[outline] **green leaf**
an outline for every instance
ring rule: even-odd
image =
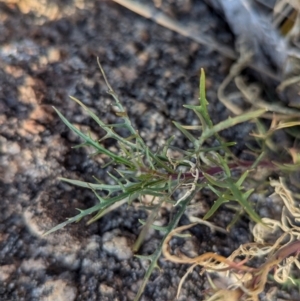
[[[87,143],[91,146],[95,148],[99,153],[102,153],[113,159],[115,162],[126,165],[130,167],[133,165],[130,161],[123,158],[115,154],[101,146],[98,142],[96,142],[88,136],[84,134],[67,120],[55,107],[53,107],[54,109],[65,124],[75,133]]]
[[[215,132],[219,132],[226,129],[234,126],[238,124],[246,122],[257,118],[264,114],[267,111],[264,109],[258,109],[260,110],[252,111],[242,114],[242,115],[231,118],[230,117],[226,120],[221,122],[213,127]]]
[[[247,177],[250,171],[248,170],[246,170],[241,176],[237,182],[236,181],[236,185],[239,189]]]
[[[208,102],[206,98],[205,85],[205,73],[203,68],[201,68],[200,85],[199,89],[200,91],[200,107],[199,111],[205,121],[206,124],[210,129],[213,125],[209,115],[207,107],[208,106]]]
[[[250,203],[248,200],[248,197],[252,192],[251,190],[244,194],[241,192],[233,181],[232,179],[227,179],[225,180],[228,185],[228,187],[232,193],[237,202],[238,202],[251,218],[254,221],[258,223],[262,223],[260,216],[255,212]]]
[[[217,153],[214,154],[217,156],[220,163],[227,177],[231,177],[231,171],[226,160],[219,154]]]
[[[61,176],[59,179],[65,182],[81,187],[97,190],[101,190],[113,192],[119,191],[122,189],[118,186],[120,185],[115,185],[99,184],[91,183],[77,180],[73,180],[65,178],[61,178]]]
[[[223,188],[227,188],[228,187],[227,184],[219,179],[217,179],[210,175],[206,173],[203,173],[203,175],[212,185]]]
[[[230,128],[238,124],[257,118],[264,114],[266,110],[264,109],[260,109],[258,110],[249,112],[233,118],[229,118],[224,121],[221,122],[209,129],[203,132],[201,137],[200,138],[200,143],[198,144],[202,145],[206,139],[207,139],[226,129]]]
[[[209,219],[218,209],[221,205],[227,203],[228,201],[228,200],[222,197],[219,197],[214,203],[213,205],[205,215],[203,218],[205,220]]]
[[[185,129],[184,129],[182,125],[177,122],[173,121],[174,125],[187,137],[190,141],[194,143],[196,140],[196,138]]]
[[[145,275],[141,285],[140,286],[138,292],[135,297],[134,301],[138,301],[140,298],[151,275],[154,269],[158,267],[157,262],[160,256],[161,256],[162,248],[164,242],[168,235],[177,225],[180,219],[183,215],[185,212],[187,207],[190,202],[195,196],[198,191],[199,190],[195,190],[191,195],[180,203],[178,212],[175,215],[172,219],[167,227],[167,230],[163,238],[160,242],[158,247],[157,247],[155,252],[151,255],[143,258],[151,261],[151,263],[148,268]]]

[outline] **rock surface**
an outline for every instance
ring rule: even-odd
[[[197,104],[199,70],[202,66],[207,72],[207,97],[211,102],[210,111],[215,122],[226,118],[228,113],[217,100],[216,89],[226,74],[222,73],[224,60],[218,53],[148,21],[109,1],[81,0],[55,1],[0,1],[0,183],[0,301],[89,300],[133,300],[143,277],[147,263],[132,256],[131,247],[140,230],[139,218],[146,218],[145,212],[125,207],[119,208],[88,227],[84,219],[44,238],[43,233],[76,213],[76,208],[87,208],[97,201],[90,191],[70,186],[59,181],[58,176],[91,181],[93,176],[106,181],[106,171],[100,168],[100,163],[88,157],[88,150],[70,148],[81,141],[65,127],[52,108],[56,107],[73,123],[99,137],[103,134],[97,127],[67,95],[72,95],[97,112],[104,121],[114,124],[117,120],[111,105],[111,99],[105,92],[106,88],[96,63],[96,56],[99,56],[111,84],[119,94],[134,124],[152,147],[162,144],[172,134],[179,135],[172,125],[171,120],[192,124],[195,117],[181,106],[186,103]],[[160,260],[162,271],[156,271],[151,278],[142,299],[159,301],[174,300],[178,284],[187,268]],[[196,2],[192,11],[180,11],[177,6],[169,5],[169,11],[182,22],[193,21],[195,25],[225,43],[232,43],[231,35],[225,32],[226,26],[201,2]],[[195,235],[203,249],[213,249],[228,254],[241,243],[248,240],[247,224],[242,226],[234,237],[211,236],[207,228],[199,228]],[[197,269],[188,278],[182,290],[182,295],[179,300],[203,300],[204,278]],[[161,236],[159,232],[153,231],[139,254],[148,254],[154,250]],[[223,134],[242,143],[245,134],[250,128],[241,127]],[[224,227],[232,217],[225,212],[216,217],[219,225]],[[188,142],[179,137],[177,145],[186,148]],[[107,142],[106,148],[114,147]]]

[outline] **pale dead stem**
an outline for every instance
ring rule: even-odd
[[[246,110],[233,102],[233,98],[235,98],[238,96],[242,96],[245,101],[252,106],[253,109],[261,108],[265,109],[271,113],[266,113],[262,116],[265,118],[272,119],[275,113],[277,118],[286,119],[284,118],[300,117],[300,111],[296,109],[287,107],[285,105],[281,105],[279,101],[276,103],[270,103],[266,101],[260,96],[261,92],[259,86],[255,84],[248,86],[245,83],[243,79],[240,75],[245,68],[250,66],[252,55],[249,51],[243,50],[241,55],[239,59],[231,66],[229,73],[221,84],[218,89],[218,98],[224,105],[228,109],[235,115],[240,115]],[[228,86],[232,81],[234,81],[239,91],[228,95],[226,95],[225,91]],[[295,82],[300,81],[298,77],[282,83],[285,87],[280,86],[277,88],[283,90],[287,86]],[[271,77],[268,73],[267,75]]]
[[[289,107],[283,106],[278,103],[272,103],[268,102],[261,98],[260,93],[261,95],[261,91],[258,85],[251,85],[247,86],[241,76],[236,76],[234,80],[237,87],[240,91],[246,101],[253,106],[257,108],[262,108],[267,110],[267,111],[275,113],[282,118],[286,116],[291,117],[295,117],[300,116],[300,111]],[[266,112],[265,117],[272,119],[274,115],[271,113],[267,113]]]
[[[228,47],[221,44],[216,40],[201,33],[196,32],[174,20],[173,20],[161,11],[148,5],[140,3],[136,1],[128,0],[112,0],[115,2],[123,6],[141,16],[154,22],[183,36],[187,37],[192,40],[200,44],[206,45],[210,48],[215,50],[227,57],[232,59],[236,59],[236,55],[234,51]],[[160,3],[157,0],[155,4]]]
[[[237,96],[242,96],[245,101],[251,105],[251,110],[254,110],[258,108],[266,108],[271,113],[265,113],[263,117],[270,119],[272,119],[274,113],[281,118],[300,117],[300,111],[293,108],[288,108],[279,101],[276,104],[267,102],[260,95],[258,85],[252,84],[250,88],[245,85],[242,78],[240,77],[241,71],[247,67],[255,70],[275,80],[280,81],[280,78],[265,68],[263,68],[256,66],[252,59],[252,54],[244,47],[240,49],[240,56],[239,58],[233,50],[221,44],[215,40],[201,33],[200,34],[181,24],[177,21],[172,19],[156,8],[131,0],[112,0],[115,2],[140,15],[158,24],[193,40],[198,43],[205,45],[217,51],[226,57],[236,60],[236,62],[232,65],[229,73],[220,86],[218,90],[218,96],[220,100],[233,114],[238,115],[244,112],[244,108],[238,106],[233,100]],[[278,91],[282,91],[286,87],[299,81],[299,75],[285,80],[277,87]],[[227,87],[232,81],[234,81],[239,91],[226,95],[225,91]],[[294,50],[295,53],[288,54],[292,57],[298,57],[299,51]],[[161,1],[159,0],[153,2],[157,8],[161,5]],[[295,29],[300,21],[299,13],[298,15],[299,22],[294,25]]]
[[[274,270],[274,278],[276,282],[281,283],[286,282],[290,278],[291,270],[293,263],[300,269],[300,263],[297,257],[300,251],[300,228],[293,224],[287,213],[290,213],[295,221],[300,222],[300,210],[295,205],[292,193],[287,187],[283,179],[281,177],[279,181],[271,180],[271,184],[275,189],[275,193],[279,195],[283,201],[284,205],[282,216],[282,220],[278,221],[266,218],[262,219],[264,224],[256,224],[253,229],[253,234],[256,242],[243,244],[227,258],[221,255],[210,252],[191,258],[178,251],[174,254],[171,253],[171,249],[169,243],[172,237],[196,225],[197,223],[182,226],[174,230],[167,236],[162,249],[163,254],[167,260],[177,263],[186,264],[192,264],[179,283],[177,298],[179,294],[184,281],[188,275],[198,265],[203,267],[202,272],[226,272],[225,277],[233,279],[232,285],[228,285],[227,289],[218,290],[206,301],[224,301],[229,300],[236,301],[240,300],[255,301],[259,301],[258,296],[264,290],[270,271]],[[244,264],[260,256],[266,256],[266,262],[257,268],[250,267]],[[283,234],[273,243],[268,245],[265,241],[266,238],[277,234],[279,229]],[[235,261],[241,257],[246,258],[239,262]]]
[[[177,200],[176,204],[173,206],[176,206],[182,201],[188,197],[189,197],[192,192],[196,189],[196,185],[198,181],[199,177],[199,171],[196,167],[196,164],[188,160],[183,160],[182,162],[188,163],[191,167],[190,171],[192,176],[194,177],[194,181],[192,183],[184,184],[181,185],[181,188],[185,187],[189,187],[189,188],[186,192],[181,198]]]
[[[267,246],[255,243],[243,245],[228,258],[211,252],[205,253],[194,258],[190,258],[179,252],[175,255],[171,254],[169,243],[173,236],[195,225],[191,224],[176,229],[171,232],[166,239],[162,250],[164,255],[167,260],[177,263],[186,264],[192,264],[180,282],[178,290],[178,297],[183,283],[189,273],[191,273],[195,266],[199,265],[203,267],[203,271],[211,272],[222,271],[228,271],[227,277],[235,277],[236,281],[229,286],[227,290],[222,290],[218,291],[207,300],[220,300],[227,301],[230,296],[230,300],[242,300],[239,298],[243,297],[243,300],[250,300],[257,301],[260,293],[264,290],[269,272],[275,268],[278,268],[275,272],[275,280],[286,281],[290,271],[291,264],[295,263],[299,265],[298,260],[293,256],[289,256],[300,251],[300,241],[291,242],[279,249],[279,243],[282,239],[281,238],[272,246]],[[245,265],[245,263],[256,257],[266,253],[271,254],[265,263],[258,268],[253,268]],[[241,256],[247,257],[239,262],[235,262],[234,259]],[[283,265],[280,263],[285,260]],[[277,251],[273,254],[273,250]],[[255,253],[258,249],[259,251]]]

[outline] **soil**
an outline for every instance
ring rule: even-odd
[[[151,147],[161,146],[171,134],[176,134],[178,146],[185,147],[188,143],[172,125],[172,120],[191,125],[197,118],[184,108],[182,104],[197,104],[198,95],[199,69],[204,68],[206,72],[207,97],[210,102],[210,112],[214,123],[227,118],[229,113],[217,99],[217,88],[226,75],[227,59],[208,47],[196,43],[137,15],[110,1],[33,1],[24,1],[16,3],[0,2],[0,169],[1,208],[0,213],[0,301],[77,300],[133,300],[143,277],[147,263],[133,256],[131,248],[141,228],[138,219],[146,219],[146,214],[133,207],[121,207],[90,226],[86,225],[84,220],[46,237],[41,236],[45,231],[77,213],[76,208],[88,208],[97,201],[90,191],[62,183],[58,177],[92,181],[92,175],[103,180],[107,179],[106,170],[101,168],[99,163],[90,157],[87,149],[71,149],[81,141],[69,131],[53,110],[53,105],[64,114],[68,120],[85,130],[99,136],[104,134],[67,95],[75,96],[92,109],[107,123],[117,122],[105,84],[97,65],[96,56],[100,58],[110,83],[118,93],[132,121]],[[190,22],[197,28],[227,45],[233,45],[232,35],[222,20],[201,1],[166,1],[165,11],[182,22]],[[177,286],[187,267],[166,262],[162,259],[159,263],[162,269],[153,274],[141,300],[175,300]],[[207,228],[199,226],[194,232],[197,241],[193,245],[196,253],[211,249],[227,256],[243,242],[250,241],[248,225],[244,220],[228,236],[212,235]],[[199,274],[198,268],[185,281],[180,300],[204,300],[203,291],[209,287],[205,277]],[[243,137],[249,132],[251,125],[237,127],[222,134],[229,140],[238,141],[237,154],[244,145]],[[154,250],[161,236],[160,232],[152,231],[139,254],[149,254]],[[232,218],[231,212],[221,211],[215,218],[219,226],[225,227]],[[107,142],[106,148],[114,148],[113,142]],[[161,220],[168,221],[167,211]],[[208,194],[206,202],[213,201]],[[180,224],[188,222],[183,219]]]

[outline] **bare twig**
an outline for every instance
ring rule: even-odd
[[[221,44],[215,40],[203,34],[203,33],[199,34],[195,32],[190,28],[179,23],[173,20],[157,9],[148,5],[142,4],[138,2],[130,0],[112,0],[115,2],[123,6],[145,18],[149,19],[162,26],[191,39],[198,43],[205,45],[219,52],[225,56],[232,59],[236,59],[237,56],[234,50]]]

